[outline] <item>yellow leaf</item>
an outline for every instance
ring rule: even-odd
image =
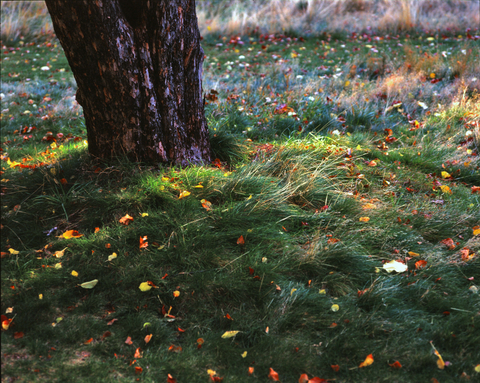
[[[349,86],[350,85],[350,81],[347,80],[345,83],[345,86]]]
[[[150,214],[146,213],[141,213],[141,216],[144,217],[148,216]]]
[[[420,255],[420,254],[410,251],[407,253],[411,256],[416,257]]]
[[[139,289],[143,292],[148,291],[153,287],[147,282],[143,282],[139,285]]]
[[[246,351],[241,354],[242,358],[245,358],[247,355],[247,351]]]
[[[187,191],[182,191],[179,196],[179,200],[180,199],[184,198],[190,195],[191,193]]]
[[[320,295],[325,295],[326,294],[326,290],[324,289],[320,289],[319,292]]]
[[[480,373],[480,364],[479,364],[475,366],[475,371],[478,373]]]
[[[170,178],[166,177],[162,177],[161,180],[165,182],[170,180]]]
[[[366,358],[364,362],[362,362],[359,366],[360,368],[370,365],[374,362],[374,359],[372,354],[369,354]]]
[[[446,179],[451,177],[451,176],[448,172],[444,171],[441,172],[442,178]]]
[[[474,227],[473,228],[473,234],[474,236],[479,235],[480,235],[480,226],[476,226]]]
[[[388,273],[391,273],[393,271],[400,273],[407,271],[408,267],[406,264],[395,261],[391,261],[384,264],[383,267]]]
[[[361,222],[367,222],[371,219],[368,217],[360,217],[359,220]]]
[[[195,186],[193,187],[195,188],[203,188],[203,185],[199,184]]]
[[[418,103],[418,105],[424,109],[428,109],[428,106],[424,103],[420,101],[416,102]]]
[[[64,252],[67,248],[67,247],[62,250],[58,251],[57,251],[53,254],[55,257],[60,258],[64,256]]]
[[[12,249],[14,248],[9,248],[9,250],[10,254],[15,255],[19,254],[19,251]]]
[[[212,376],[217,374],[216,371],[212,370],[213,369],[208,369],[207,372],[208,375]]]
[[[453,194],[453,193],[449,187],[450,186],[443,185],[441,186],[440,187],[443,193],[448,194]]]
[[[252,198],[252,195],[251,195],[246,199],[249,200]]]
[[[431,79],[435,78],[435,73],[431,72],[433,73],[430,73],[430,78],[433,78]]]
[[[290,293],[292,297],[292,294],[296,291],[298,290],[294,288],[292,288],[291,293]]]
[[[94,280],[80,284],[79,286],[86,289],[92,289],[98,283],[98,279],[94,279]]]
[[[173,295],[175,298],[180,296],[180,291],[177,290],[173,292]]]
[[[62,263],[60,262],[56,264],[55,264],[54,268],[57,269],[61,269],[62,267]]]
[[[43,298],[43,294],[39,294],[39,299],[42,300]]]
[[[338,304],[334,304],[331,306],[331,310],[334,312],[337,312],[339,310],[339,306]]]
[[[374,204],[370,203],[367,203],[361,207],[365,210],[376,209],[376,206]]]
[[[69,230],[62,234],[62,236],[66,239],[75,238],[79,238],[83,236],[83,234],[79,234],[77,230]]]
[[[72,270],[71,275],[75,277],[78,277],[79,273],[74,270]]]
[[[233,337],[241,331],[228,331],[224,333],[221,337],[224,339],[230,338]]]
[[[117,254],[115,252],[113,253],[112,254],[108,256],[108,261],[112,261],[113,259],[117,258]]]

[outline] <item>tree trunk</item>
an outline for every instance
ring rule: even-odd
[[[87,130],[89,151],[93,156],[104,159],[125,155],[136,161],[155,163],[168,162],[184,166],[193,163],[201,163],[210,160],[210,151],[202,91],[202,66],[204,54],[200,44],[200,38],[195,9],[195,0],[46,0],[56,34],[62,45],[78,86],[77,100],[83,108]]]

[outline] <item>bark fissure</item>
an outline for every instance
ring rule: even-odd
[[[203,104],[201,78],[203,55],[195,12],[194,0],[151,0],[147,1],[123,0],[78,0],[74,2],[66,2],[62,0],[46,0],[56,33],[64,49],[78,85],[77,99],[84,109],[90,153],[95,156],[106,159],[125,154],[136,161],[157,162],[171,162],[182,165],[205,162],[211,159]]]

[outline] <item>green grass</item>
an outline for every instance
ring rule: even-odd
[[[480,185],[478,95],[474,89],[475,62],[461,50],[478,53],[478,42],[456,37],[428,41],[430,34],[369,41],[340,34],[306,38],[281,36],[267,38],[253,33],[242,38],[244,45],[228,44],[229,39],[205,38],[205,91],[218,90],[218,100],[209,102],[206,109],[215,162],[185,169],[134,164],[120,158],[110,163],[98,163],[88,157],[82,110],[72,100],[76,87],[61,49],[55,39],[9,43],[2,58],[2,206],[2,314],[13,319],[9,329],[2,332],[2,381],[166,381],[169,373],[179,382],[208,382],[209,368],[229,382],[267,381],[270,367],[277,371],[282,382],[296,382],[302,373],[338,382],[391,382],[459,381],[463,373],[478,381],[479,310],[480,242],[473,228],[480,224],[480,194],[471,188]],[[466,60],[458,79],[445,76],[440,83],[431,83],[431,68],[447,71],[450,62]],[[407,272],[388,274],[382,266],[393,259],[407,263]],[[413,60],[398,43],[407,40],[419,57],[432,57],[424,62]],[[439,370],[432,343],[448,365]],[[362,369],[358,365],[371,353],[375,363]],[[138,287],[149,280],[157,287],[143,293]],[[80,238],[64,239],[66,230],[79,230]],[[97,279],[94,289],[84,289],[79,284]],[[127,213],[134,219],[127,227],[119,222]],[[140,250],[138,241],[146,235],[149,246]],[[460,250],[468,249],[472,259],[462,260]],[[441,243],[450,237],[455,242],[453,250]],[[383,70],[376,73],[381,58],[388,54]],[[234,337],[223,339],[225,331],[240,331]],[[427,262],[424,268],[415,266],[420,259]],[[398,359],[402,369],[390,367]],[[400,100],[402,106],[387,109]],[[143,357],[134,356],[139,347]]]

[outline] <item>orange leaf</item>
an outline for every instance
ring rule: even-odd
[[[478,225],[476,227],[475,225],[472,229],[473,231],[473,235],[475,235],[473,236],[480,235],[480,226]]]
[[[83,236],[83,234],[78,234],[80,233],[76,230],[69,230],[62,234],[62,236],[66,239],[75,238],[79,238]]]
[[[402,368],[402,366],[400,362],[399,361],[395,361],[394,363],[388,365],[394,368],[398,369]]]
[[[142,354],[141,349],[140,347],[136,349],[134,356],[134,358],[142,358]]]
[[[146,248],[148,247],[147,236],[143,236],[143,238],[141,235],[140,239],[140,243],[139,248],[141,249]]]
[[[271,380],[275,381],[279,381],[279,377],[278,373],[271,368],[269,370],[268,378]]]
[[[24,337],[24,333],[22,332],[15,332],[14,335],[14,339],[19,339]]]
[[[245,241],[242,234],[237,240],[237,244],[240,245],[244,245],[245,243]]]
[[[298,382],[299,383],[308,383],[308,381],[309,379],[307,374],[302,374],[299,379]]]
[[[177,380],[173,378],[174,377],[170,374],[168,374],[167,379],[167,383],[177,383]]]
[[[197,341],[197,348],[200,349],[205,341],[204,340],[203,338],[198,338]]]
[[[93,340],[93,338],[92,338],[88,339],[88,340],[84,342],[84,344],[88,344],[92,342]]]
[[[373,355],[371,354],[369,354],[366,358],[364,362],[362,362],[359,366],[360,368],[365,367],[372,364],[374,361]]]
[[[471,192],[472,194],[479,193],[480,195],[480,187],[478,186],[472,186],[471,188]]]
[[[107,325],[111,325],[116,321],[119,319],[115,318],[113,319],[107,323]]]
[[[94,233],[96,233],[100,231],[100,228],[99,227],[95,227],[95,229]]]
[[[126,344],[130,345],[134,344],[133,343],[130,336],[128,336],[125,342]]]
[[[326,242],[329,244],[333,244],[339,242],[340,240],[336,238],[331,238]]]
[[[9,318],[11,319],[6,318],[6,316],[2,315],[2,329],[4,330],[8,330],[9,326],[13,319]],[[5,318],[7,319],[4,319]]]
[[[309,380],[308,379],[308,383],[327,383],[329,382],[325,379],[319,378],[320,377],[315,377],[313,378]]]
[[[150,341],[153,335],[154,334],[148,334],[150,335],[146,335],[144,339],[146,344],[148,344]]]
[[[135,369],[135,373],[137,374],[141,374],[143,370],[142,367],[136,366]]]
[[[103,340],[104,339],[108,337],[111,336],[111,332],[110,331],[106,331],[102,336]]]
[[[176,353],[180,353],[182,351],[182,347],[180,346],[176,346],[172,344],[172,345],[169,346],[168,351]]]
[[[124,225],[129,225],[132,221],[133,223],[133,217],[132,217],[128,214],[127,214],[119,220],[120,223]]]
[[[421,261],[417,261],[415,264],[416,269],[420,269],[425,267],[427,265],[427,261],[423,260],[419,260]]]
[[[178,326],[178,330],[180,333],[184,333],[185,331],[185,330],[179,327]]]
[[[225,318],[233,321],[233,318],[227,313],[225,316]]]
[[[449,238],[442,240],[440,243],[444,244],[446,246],[451,250],[455,249],[456,245],[454,241],[450,238]]]
[[[252,375],[254,372],[254,367],[249,367],[248,370],[248,375]]]
[[[334,370],[332,371],[338,372],[340,368],[339,365],[331,365],[331,368]]]

